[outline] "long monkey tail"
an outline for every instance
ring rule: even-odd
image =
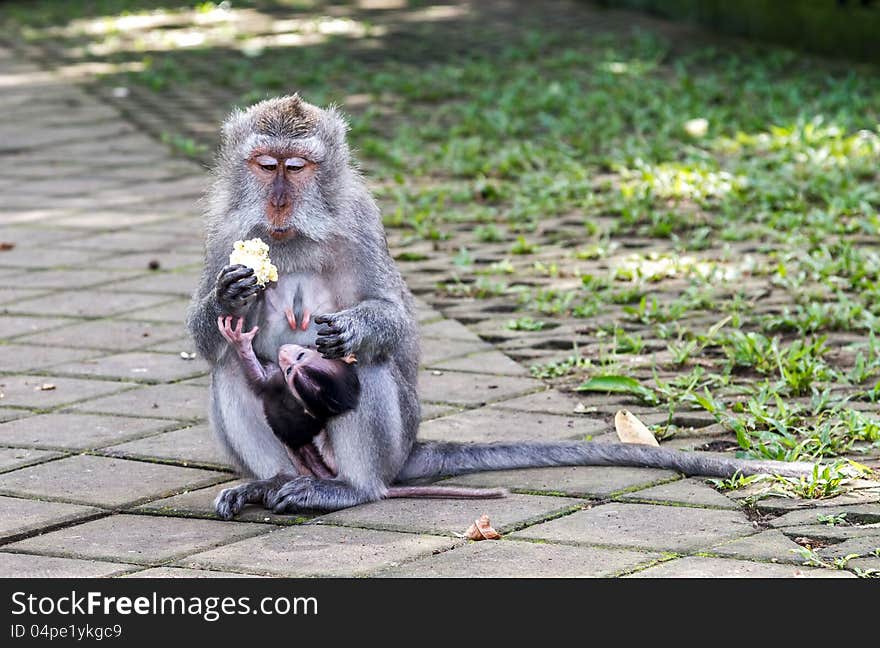
[[[537,442],[472,444],[436,442],[418,442],[415,446],[396,480],[405,481],[413,479],[456,475],[484,471],[553,466],[626,466],[670,469],[689,475],[730,477],[738,472],[744,475],[766,473],[787,476],[803,476],[811,473],[814,467],[812,463],[748,460],[713,456],[700,452],[688,452],[635,444],[584,442],[566,442],[544,443]]]

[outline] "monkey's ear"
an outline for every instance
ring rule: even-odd
[[[238,148],[244,141],[253,129],[251,115],[249,111],[239,109],[235,109],[227,118],[224,122],[221,128],[221,146],[226,152],[231,152]]]

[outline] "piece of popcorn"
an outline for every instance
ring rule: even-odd
[[[269,246],[258,237],[247,241],[238,240],[234,244],[234,249],[229,258],[230,265],[241,264],[253,269],[255,276],[260,287],[265,287],[267,282],[276,282],[278,278],[277,267],[271,263],[269,256]]]

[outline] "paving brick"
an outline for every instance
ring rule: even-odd
[[[154,293],[187,297],[191,295],[198,284],[199,276],[198,272],[184,271],[170,272],[158,271],[151,271],[150,274],[121,280],[114,283],[103,286],[104,291],[122,291],[133,292]],[[145,319],[153,319],[151,316]]]
[[[445,483],[476,486],[493,486],[511,489],[539,492],[555,492],[578,496],[602,498],[627,489],[645,487],[660,481],[675,478],[676,472],[646,468],[604,467],[554,467],[485,472],[451,478]]]
[[[46,331],[59,328],[64,325],[74,325],[79,321],[71,318],[10,316],[0,314],[0,340],[15,339],[25,340],[33,335],[34,343],[40,343],[42,336],[50,334]]]
[[[770,529],[747,537],[718,545],[710,549],[711,553],[726,557],[764,561],[801,564],[803,560],[798,551],[801,547],[778,530]]]
[[[8,471],[27,466],[36,464],[55,457],[61,456],[61,453],[30,449],[20,448],[0,448],[0,471]]]
[[[479,337],[465,326],[453,319],[442,319],[420,326],[420,331],[423,338],[441,338],[480,342]],[[425,346],[430,345],[427,342]]]
[[[164,419],[156,419],[70,413],[54,413],[34,416],[5,423],[0,426],[0,443],[41,448],[83,449],[100,447],[168,429],[174,424]]]
[[[644,553],[631,551],[502,540],[475,542],[429,557],[421,559],[384,571],[379,575],[395,577],[445,577],[468,578],[478,577],[557,578],[590,577],[608,577],[650,562],[659,558],[660,554]]]
[[[7,304],[2,307],[8,314],[32,314],[79,317],[107,317],[144,308],[167,301],[169,297],[136,293],[122,293],[100,292],[96,290],[87,291],[70,291],[53,294],[47,297],[41,297],[17,302],[13,305]]]
[[[621,499],[629,501],[653,501],[672,502],[692,506],[704,506],[731,509],[739,509],[737,504],[717,491],[700,478],[694,478],[677,481],[622,495]]]
[[[491,346],[479,340],[423,339],[421,341],[421,364],[425,366],[433,366],[446,359],[458,357],[478,351],[486,351],[491,350]],[[465,369],[472,371],[479,371],[480,367],[471,361]]]
[[[209,367],[202,359],[183,359],[178,355],[144,352],[132,352],[85,360],[57,364],[52,370],[61,375],[77,375],[93,377],[116,378],[124,380],[159,382],[168,382],[182,380],[206,373]]]
[[[53,368],[57,365],[87,358],[95,355],[94,351],[79,349],[73,349],[32,345],[24,345],[9,344],[0,346],[0,368],[6,372],[24,373],[35,370],[46,368]]]
[[[185,488],[197,488],[225,478],[224,474],[210,471],[123,459],[78,455],[0,475],[0,491],[15,495],[44,497],[77,503],[114,507],[133,503],[148,498],[159,498]]]
[[[479,500],[427,499],[390,499],[341,510],[321,516],[315,521],[390,530],[413,531],[435,534],[462,534],[481,514],[488,514],[494,528],[503,534],[517,527],[587,504],[583,499],[512,494],[502,498]]]
[[[55,320],[53,324],[56,328],[50,331],[16,337],[17,342],[124,352],[150,347],[180,337],[182,325],[172,325],[153,322],[142,322],[123,320],[104,320],[74,323],[60,328],[56,327],[64,322]]]
[[[219,519],[214,510],[214,500],[223,489],[236,486],[244,482],[240,480],[234,480],[211,486],[207,488],[195,489],[173,496],[154,500],[139,506],[136,510],[151,513],[189,517],[198,517]],[[247,505],[236,517],[236,521],[278,524],[283,525],[298,524],[314,517],[316,513],[298,513],[283,515],[275,514],[259,505]]]
[[[261,576],[220,571],[190,569],[174,567],[157,567],[150,568],[125,575],[126,578],[235,578],[262,578]]]
[[[190,385],[169,384],[141,387],[104,398],[94,399],[82,403],[71,409],[80,411],[151,417],[162,417],[191,420],[205,418],[208,413],[208,392],[207,388]]]
[[[164,459],[224,466],[229,466],[228,461],[207,425],[198,425],[108,447],[105,452],[127,456]]]
[[[3,407],[0,407],[0,422],[4,422],[19,419],[30,415],[30,411]]]
[[[792,511],[770,520],[770,525],[774,527],[786,527],[816,524],[824,524],[818,517],[839,516],[846,513],[844,521],[851,524],[856,522],[865,523],[875,523],[880,522],[880,503],[847,506],[825,507],[820,509],[810,508]]]
[[[686,557],[658,565],[632,575],[636,578],[820,578],[853,577],[850,573],[843,571],[811,568],[798,566],[752,562],[720,558]]]
[[[36,376],[30,375],[16,375],[12,376],[0,376],[0,390],[3,394],[3,401],[5,405],[46,409],[123,390],[135,386],[129,383],[91,380],[72,378]]]
[[[519,411],[548,413],[562,415],[570,415],[575,414],[583,416],[583,399],[554,390],[546,390],[503,401],[492,405],[494,407]],[[608,425],[612,424],[609,419]]]
[[[114,576],[119,575],[131,570],[131,566],[117,563],[36,555],[18,554],[0,551],[0,578],[92,578]]]
[[[179,560],[178,565],[191,568],[207,568],[288,577],[304,577],[321,576],[344,577],[365,576],[406,561],[450,548],[458,541],[452,538],[366,529],[296,525]]]
[[[111,282],[116,282],[143,274],[141,270],[132,271],[114,270],[98,270],[87,268],[70,268],[63,270],[45,270],[28,273],[28,286],[32,288],[67,289],[84,289]]]
[[[121,316],[122,318],[127,319],[162,322],[180,325],[185,322],[190,300],[186,299],[174,299],[153,307],[132,311]]]
[[[572,514],[518,531],[512,536],[561,542],[640,548],[650,550],[685,552],[704,550],[723,541],[751,534],[755,530],[741,512],[656,505],[620,503],[613,502]]]
[[[605,430],[598,421],[572,416],[562,416],[506,411],[488,408],[481,408],[432,420],[422,425],[419,431],[419,438],[423,440],[433,440],[466,442],[582,440]]]
[[[49,247],[39,247],[31,248],[17,247],[12,250],[3,252],[0,256],[0,267],[19,269],[55,268],[80,265],[88,263],[108,254],[106,251],[64,249]]]
[[[36,500],[15,498],[0,496],[0,538],[6,538],[31,532],[50,526],[62,524],[93,515],[101,511],[97,508],[53,502],[47,502]]]
[[[419,386],[421,398],[428,401],[450,403],[475,406],[512,397],[530,391],[542,388],[543,384],[536,380],[524,377],[496,376],[473,373],[459,373],[447,371],[422,371],[419,375]]]
[[[7,545],[6,550],[70,557],[144,564],[154,564],[250,537],[268,531],[266,526],[249,524],[178,518],[171,518],[123,514],[108,517],[55,531]]]
[[[517,376],[530,376],[530,371],[499,351],[489,351],[459,358],[444,360],[428,363],[432,368],[457,371],[478,371],[484,373]]]

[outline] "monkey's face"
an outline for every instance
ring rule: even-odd
[[[268,234],[276,240],[284,240],[298,235],[297,220],[293,218],[294,213],[302,211],[310,201],[310,191],[314,187],[317,164],[315,160],[309,159],[307,150],[290,147],[283,149],[276,149],[261,147],[253,151],[247,161],[247,166],[265,199],[265,215]]]
[[[253,237],[272,238],[280,243],[291,241],[291,246],[273,246],[273,254],[280,253],[279,261],[284,262],[283,248],[297,248],[297,259],[304,249],[294,241],[325,241],[335,236],[348,235],[357,221],[351,213],[349,192],[356,175],[350,164],[345,121],[335,109],[319,109],[294,95],[260,102],[246,110],[233,113],[224,125],[221,152],[220,184],[215,200],[235,217],[226,221],[237,238]]]

